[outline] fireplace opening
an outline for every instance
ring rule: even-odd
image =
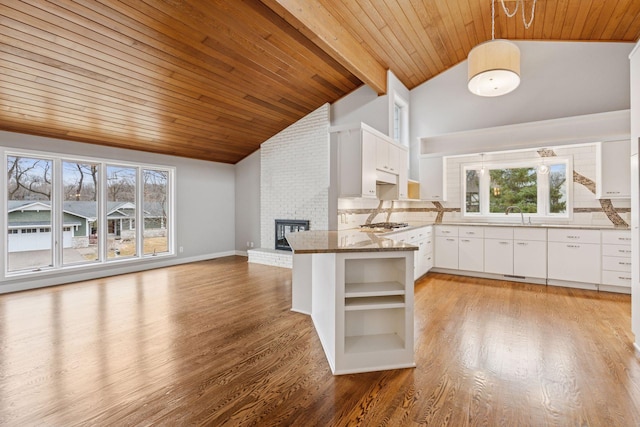
[[[286,250],[291,251],[291,248],[284,235],[289,232],[293,232],[309,230],[309,220],[281,220],[275,219],[275,250]]]

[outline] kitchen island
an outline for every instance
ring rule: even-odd
[[[391,369],[414,367],[413,334],[413,267],[415,246],[364,232],[350,230],[346,231],[308,231],[291,233],[286,236],[293,252],[292,310],[310,315],[320,339],[332,372],[337,375]]]

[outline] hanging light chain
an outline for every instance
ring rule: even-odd
[[[522,0],[517,0],[516,3],[515,8],[512,13],[508,10],[504,2],[504,0],[501,0],[502,7],[504,11],[508,18],[514,17],[517,12],[520,2],[520,1],[524,1]],[[524,10],[524,6],[523,4],[523,8]]]
[[[533,0],[533,4],[532,6],[530,19],[527,23],[525,16],[525,13],[524,0],[521,1],[523,1],[522,10],[522,16],[523,22],[525,29],[529,29],[529,28],[532,23],[534,18],[536,2],[538,0]]]
[[[531,11],[531,15],[529,21],[526,21],[524,0],[516,0],[515,8],[512,12],[508,10],[507,6],[505,4],[505,0],[500,0],[503,9],[507,17],[510,18],[516,15],[516,14],[521,3],[522,18],[525,29],[529,29],[533,21],[535,13],[535,8],[537,0],[533,0],[533,3]],[[492,40],[494,37],[494,25],[492,20]],[[493,4],[494,0],[492,0],[492,13],[494,6]]]

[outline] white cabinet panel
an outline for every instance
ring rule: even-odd
[[[629,160],[631,149],[629,140],[623,140],[621,141],[612,141],[597,144],[596,155],[596,197],[608,199],[630,199],[630,164]]]
[[[451,269],[458,269],[458,237],[454,237],[436,236],[435,241],[435,267]]]
[[[549,242],[583,243],[587,243],[600,244],[600,230],[565,229],[560,229],[550,228],[548,231],[548,238]]]
[[[631,273],[631,258],[619,257],[603,256],[602,261],[602,267],[603,271],[606,270],[622,272],[626,272]]]
[[[484,238],[484,228],[477,226],[458,226],[458,237],[479,238]]]
[[[482,272],[484,269],[484,240],[481,238],[475,238],[459,237],[458,243],[459,245],[458,268],[461,270]]]
[[[420,184],[420,199],[430,201],[447,201],[445,186],[446,180],[443,178],[445,173],[443,159],[442,157],[421,157],[420,160],[419,172]]]
[[[603,270],[602,275],[602,284],[606,285],[610,285],[628,288],[632,287],[631,286],[631,273],[627,272],[609,271]]]
[[[488,273],[512,275],[513,273],[513,240],[505,239],[484,239],[484,272]]]
[[[547,276],[547,245],[546,241],[536,240],[514,240],[514,261],[513,274],[516,276],[545,279]]]
[[[590,283],[591,284],[600,282],[601,269],[600,248],[600,244],[589,244],[557,242],[550,241],[548,244],[548,278],[552,279],[576,282]]]

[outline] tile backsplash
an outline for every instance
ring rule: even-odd
[[[626,199],[613,200],[607,199],[597,199],[594,193],[596,172],[596,144],[586,144],[582,145],[557,147],[551,149],[498,153],[486,153],[483,161],[525,160],[534,158],[556,156],[570,156],[573,160],[574,175],[573,180],[573,210],[571,219],[539,220],[549,224],[608,226],[627,226],[631,223],[630,200]],[[418,221],[451,222],[470,221],[461,215],[461,164],[466,163],[479,162],[483,159],[479,155],[448,157],[446,174],[447,188],[447,201],[441,202],[411,201],[381,201],[374,199],[338,199],[338,229],[345,229],[357,227],[362,224],[376,222],[405,222]]]

